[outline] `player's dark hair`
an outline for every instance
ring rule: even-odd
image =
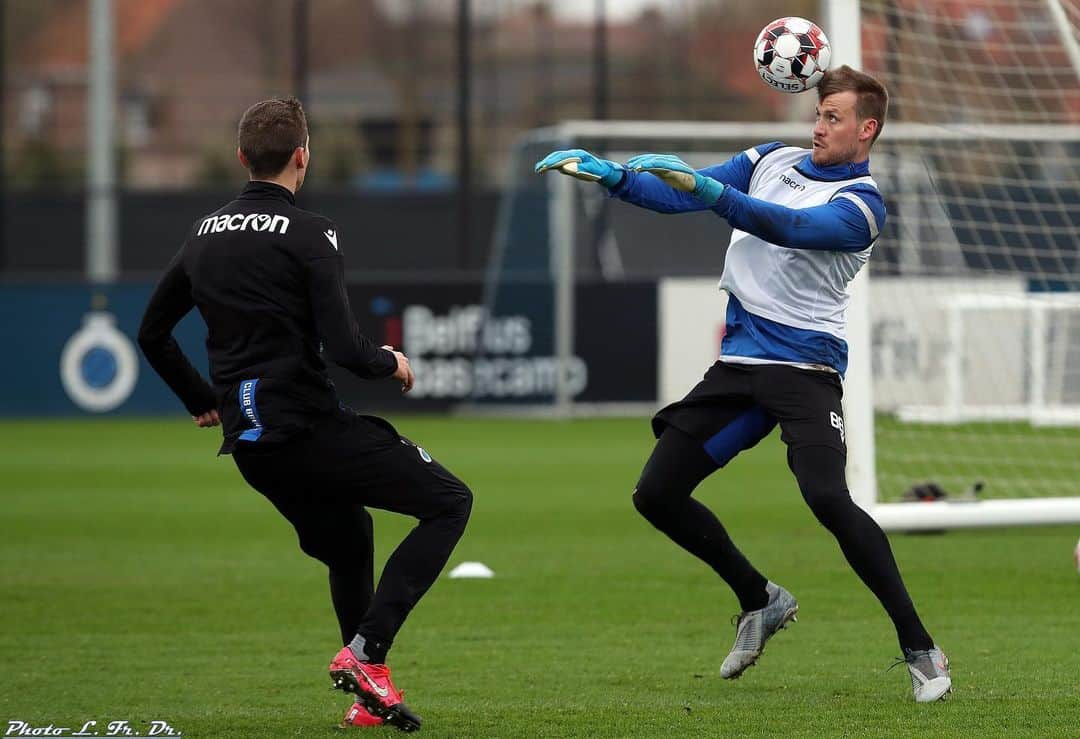
[[[294,96],[286,99],[270,99],[254,104],[243,114],[238,127],[238,146],[247,160],[250,174],[256,178],[272,177],[280,174],[297,148],[305,147],[308,139],[307,121],[301,103]]]
[[[832,94],[847,91],[856,92],[856,115],[860,121],[872,118],[878,121],[878,127],[870,144],[874,143],[884,127],[888,108],[888,93],[884,85],[872,76],[854,69],[846,65],[826,72],[817,87],[819,101]]]

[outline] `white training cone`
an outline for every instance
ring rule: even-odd
[[[490,578],[494,577],[494,572],[484,564],[480,562],[463,562],[451,570],[448,576],[453,579],[464,578]]]

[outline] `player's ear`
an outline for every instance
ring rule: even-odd
[[[303,170],[307,167],[309,160],[309,150],[305,147],[298,147],[294,153],[294,159],[297,169]]]
[[[872,118],[864,119],[860,124],[860,131],[858,137],[860,141],[872,140],[880,126],[880,122],[876,119]]]
[[[240,147],[237,147],[236,154],[238,159],[244,168],[250,170],[250,166],[248,161],[242,151]]]

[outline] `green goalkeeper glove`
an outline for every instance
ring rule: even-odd
[[[584,181],[597,182],[609,188],[619,184],[625,171],[624,167],[619,163],[599,158],[584,149],[571,149],[552,152],[535,164],[535,172],[541,174],[552,169]]]
[[[643,154],[631,158],[627,163],[627,168],[639,172],[644,171],[653,174],[675,189],[693,194],[694,196],[710,205],[714,205],[724,192],[724,185],[716,179],[702,175],[676,156],[659,154]]]

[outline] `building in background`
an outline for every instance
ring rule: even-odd
[[[253,100],[293,92],[294,0],[114,0],[116,27],[117,110],[124,187],[207,187],[235,176],[230,141],[240,109]],[[363,186],[435,189],[452,184],[455,161],[456,46],[454,4],[432,0],[309,0],[308,107],[320,154],[311,181],[318,186]],[[616,14],[607,26],[609,116],[636,119],[760,120],[787,116],[790,101],[759,84],[749,62],[750,44],[762,24],[777,14],[813,11],[816,2],[761,2],[754,5],[714,0],[672,0],[643,5],[635,15]],[[524,130],[566,119],[593,116],[595,20],[584,14],[561,14],[553,2],[513,0],[475,1],[471,38],[473,63],[471,124],[477,147],[476,181],[492,183],[500,179],[500,164],[513,140]],[[39,3],[5,3],[4,140],[8,185],[15,188],[64,182],[80,185],[85,140],[88,0],[45,0]]]

